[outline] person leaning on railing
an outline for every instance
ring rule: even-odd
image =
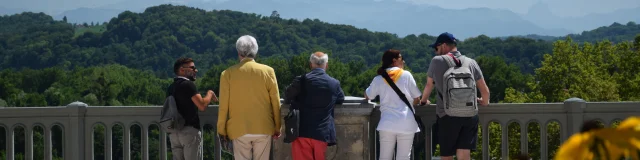
[[[391,49],[385,51],[382,57],[382,66],[378,69],[376,78],[374,77],[370,85],[365,91],[365,99],[372,99],[379,95],[380,99],[380,106],[381,117],[376,128],[380,136],[380,160],[389,160],[393,159],[395,149],[396,160],[408,160],[410,159],[415,133],[421,132],[420,127],[414,116],[414,107],[419,101],[421,94],[417,86],[414,78],[410,72],[403,69],[405,62],[399,50]],[[397,87],[397,92],[391,85]],[[413,99],[413,104],[409,104]]]

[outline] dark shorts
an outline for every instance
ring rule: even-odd
[[[475,150],[478,137],[478,127],[479,119],[477,115],[473,117],[451,117],[447,115],[440,118],[438,118],[438,140],[440,147],[440,156],[451,156],[455,155],[457,149],[464,149]]]

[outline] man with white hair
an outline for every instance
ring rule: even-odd
[[[307,74],[296,77],[291,84],[286,90],[285,103],[291,104],[291,107],[299,110],[299,132],[298,137],[292,143],[292,156],[293,160],[324,160],[327,147],[336,144],[336,134],[334,120],[334,105],[343,103],[345,97],[339,81],[326,74],[326,70],[328,66],[328,55],[321,52],[316,52],[310,55],[310,66],[312,70]]]
[[[235,160],[268,160],[270,156],[272,137],[277,139],[280,135],[281,122],[280,111],[280,100],[276,76],[273,68],[256,62],[255,61],[258,51],[258,45],[255,38],[248,35],[244,35],[239,38],[236,43],[237,54],[241,62],[228,68],[221,73],[220,84],[219,111],[217,127],[218,133],[224,138],[230,138],[233,142],[233,149]]]

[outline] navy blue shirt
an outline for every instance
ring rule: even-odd
[[[336,104],[342,104],[344,100],[344,92],[343,92],[339,81],[331,77],[322,69],[317,68],[306,74],[305,77],[304,83],[300,83],[300,76],[296,77],[292,83],[287,89],[285,95],[285,104],[291,104],[291,107],[298,108],[300,112],[300,118],[299,137],[304,137],[326,142],[331,146],[336,144],[336,135],[334,117],[334,108]]]

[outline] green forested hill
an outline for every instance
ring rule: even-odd
[[[237,61],[234,44],[238,37],[245,34],[253,35],[258,39],[260,47],[258,60],[275,68],[279,81],[280,88],[284,89],[295,75],[303,74],[307,67],[307,55],[315,50],[329,53],[331,61],[329,73],[341,81],[348,95],[360,96],[373,76],[383,51],[392,48],[401,50],[410,70],[416,75],[419,84],[423,85],[426,70],[434,51],[427,47],[436,37],[428,35],[410,35],[402,38],[390,33],[374,32],[345,25],[331,24],[316,20],[307,19],[302,21],[250,14],[226,10],[220,11],[208,11],[182,6],[163,5],[148,8],[144,13],[123,12],[106,24],[106,30],[99,32],[87,32],[75,37],[74,26],[65,22],[53,20],[50,16],[40,13],[25,13],[0,17],[0,66],[3,70],[0,82],[0,104],[16,106],[63,105],[74,100],[90,101],[96,105],[118,105],[159,104],[158,99],[144,97],[161,95],[165,86],[157,86],[135,94],[124,90],[146,84],[139,79],[147,79],[165,83],[172,76],[171,65],[177,57],[192,57],[196,60],[200,73],[200,90],[212,89],[217,90],[217,83],[220,72]],[[476,58],[482,67],[492,92],[491,101],[496,102],[504,100],[506,88],[522,91],[532,90],[531,82],[540,81],[534,71],[542,66],[544,54],[552,54],[554,42],[519,37],[497,38],[479,36],[464,40],[458,47],[466,55]],[[90,81],[68,84],[69,75],[76,75]],[[635,24],[615,27],[633,31]],[[116,76],[118,72],[141,72]],[[102,78],[105,84],[90,84]],[[603,32],[607,30],[601,28],[588,33]],[[45,81],[38,77],[53,77]],[[55,97],[56,92],[64,97]],[[110,87],[101,91],[99,87]]]
[[[329,52],[330,60],[328,73],[340,81],[347,95],[360,96],[373,78],[383,52],[388,49],[400,49],[420,88],[424,85],[426,71],[434,51],[426,46],[436,39],[431,35],[411,35],[401,38],[394,34],[369,31],[346,25],[329,24],[318,20],[307,19],[302,21],[263,16],[232,11],[207,11],[181,6],[162,5],[148,8],[144,13],[124,12],[107,23],[104,31],[84,32],[65,22],[53,20],[50,16],[40,13],[26,13],[0,17],[0,107],[62,106],[78,100],[94,106],[98,105],[113,106],[162,105],[166,88],[171,82],[173,62],[179,57],[193,57],[200,71],[197,82],[199,91],[211,89],[218,93],[219,74],[227,67],[238,62],[234,43],[239,36],[249,34],[256,37],[260,46],[257,61],[274,67],[281,91],[290,83],[292,78],[308,71],[308,56],[315,51]],[[560,102],[570,97],[579,97],[589,101],[636,101],[640,100],[640,51],[640,36],[636,36],[637,24],[618,25],[614,25],[553,41],[537,40],[520,37],[495,38],[480,36],[467,39],[458,45],[462,53],[474,58],[478,61],[491,92],[491,102],[520,103]],[[493,157],[500,155],[499,136],[492,136],[490,152]],[[532,150],[539,150],[538,140],[532,140],[528,148]],[[491,135],[501,132],[498,124],[489,127]],[[510,155],[517,155],[520,147],[510,145]],[[559,129],[556,123],[554,131],[548,135],[559,139]],[[510,126],[509,142],[518,140],[520,134],[512,134]],[[548,150],[554,151],[560,141],[553,141]],[[530,132],[540,131],[538,126],[528,125]],[[541,159],[539,153],[530,153],[533,159]],[[478,159],[480,151],[472,153]]]
[[[616,43],[627,41],[631,41],[638,35],[640,35],[640,24],[636,24],[635,22],[629,22],[625,25],[616,22],[608,26],[604,26],[588,31],[584,31],[580,34],[571,34],[564,37],[560,37],[561,40],[567,37],[571,37],[573,39],[577,42],[594,42],[606,40]]]
[[[385,49],[393,48],[402,50],[411,69],[424,72],[434,51],[426,46],[433,42],[435,37],[427,35],[411,35],[401,38],[394,34],[374,32],[345,25],[328,24],[319,20],[307,19],[303,21],[276,18],[225,10],[221,11],[207,11],[181,6],[163,5],[149,8],[143,13],[123,12],[107,24],[107,30],[101,33],[89,33],[73,38],[72,26],[59,21],[53,21],[50,16],[42,14],[21,14],[2,17],[3,35],[0,40],[3,61],[0,65],[3,68],[27,68],[38,69],[54,66],[70,68],[77,66],[93,66],[115,63],[142,70],[150,70],[160,77],[167,77],[171,75],[170,65],[176,57],[185,56],[197,58],[203,71],[230,58],[235,58],[234,41],[240,36],[246,34],[254,35],[259,40],[261,57],[289,58],[295,55],[320,50],[330,53],[332,58],[339,58],[342,62],[359,61],[370,67],[378,63],[381,54]],[[550,43],[520,38],[513,38],[506,40],[492,39],[482,36],[475,41],[464,42],[461,46],[465,53],[476,56],[485,55],[499,55],[506,59],[508,63],[515,63],[527,73],[533,73],[532,67],[537,67],[540,55],[551,52]],[[37,24],[29,26],[23,25],[24,23]],[[492,48],[478,49],[488,45]],[[27,28],[18,30],[10,28]],[[527,44],[510,44],[510,42]],[[528,45],[531,43],[540,45]]]

